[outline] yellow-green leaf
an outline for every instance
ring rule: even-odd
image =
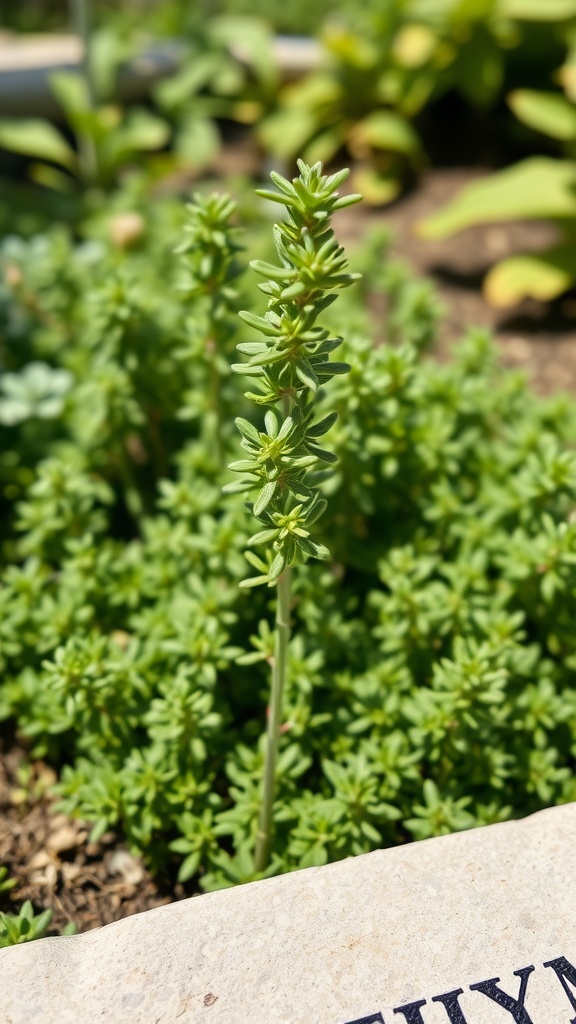
[[[77,164],[76,154],[57,129],[48,122],[40,119],[1,119],[0,124],[0,146],[7,150],[42,160],[47,160],[61,165],[72,171],[76,170]]]
[[[374,206],[385,205],[393,201],[401,190],[401,183],[397,178],[389,177],[380,174],[371,167],[361,167],[354,171],[352,177],[352,185],[354,189],[361,193],[365,201]]]
[[[528,126],[554,138],[567,141],[576,139],[576,107],[566,97],[559,93],[530,90],[516,90],[508,96],[508,103],[515,115]]]
[[[514,256],[500,262],[489,272],[484,283],[484,294],[491,305],[502,308],[509,307],[526,298],[532,298],[542,301],[549,301],[562,294],[574,285],[576,278],[576,248],[572,246],[560,246],[539,254],[529,254]]]
[[[471,226],[484,223],[526,218],[574,218],[576,214],[576,165],[572,162],[534,156],[512,167],[465,186],[452,201],[428,218],[418,224],[417,231],[421,237],[433,239],[446,237]]]
[[[536,21],[558,21],[576,16],[576,0],[500,0],[497,6],[496,14],[503,17],[512,19]]]
[[[353,155],[361,158],[367,155],[369,151],[374,149],[394,152],[412,156],[420,150],[420,144],[418,136],[408,121],[393,111],[380,110],[372,113],[354,125],[349,134],[349,148]]]
[[[397,62],[402,66],[408,68],[417,68],[426,63],[432,56],[438,44],[437,37],[430,27],[421,24],[408,24],[401,26],[395,37],[393,44],[393,54]]]

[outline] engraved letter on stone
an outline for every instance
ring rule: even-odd
[[[576,998],[569,988],[568,981],[576,988],[576,969],[563,955],[551,961],[544,963],[543,967],[550,967],[554,970],[564,989],[572,1007],[576,1010]],[[576,1017],[571,1019],[570,1024],[576,1024]]]
[[[457,989],[444,994],[432,997],[432,1002],[440,1002],[445,1007],[450,1024],[468,1024],[459,1003],[459,996],[464,993],[462,989]]]
[[[504,992],[504,991],[495,984],[500,980],[498,977],[470,985],[470,989],[479,991],[508,1011],[512,1016],[516,1024],[534,1024],[524,1006],[528,979],[529,975],[535,970],[533,965],[514,972],[521,980],[519,995],[517,999]]]
[[[402,1013],[404,1014],[407,1024],[425,1024],[419,1008],[427,1003],[425,999],[394,1008],[394,1014]]]

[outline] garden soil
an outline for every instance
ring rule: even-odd
[[[374,210],[365,204],[340,211],[335,224],[339,239],[351,247],[378,223],[390,226],[394,234],[392,251],[412,268],[415,274],[429,276],[436,284],[445,309],[439,358],[444,358],[468,326],[482,326],[494,334],[506,365],[524,370],[538,392],[576,391],[576,291],[548,306],[529,300],[508,311],[491,309],[483,299],[482,284],[486,271],[497,260],[517,252],[536,251],[554,242],[555,229],[543,222],[498,224],[473,228],[443,242],[423,242],[414,231],[418,222],[449,200],[463,185],[487,172],[479,168],[458,168],[434,169],[423,175],[417,187],[386,210]],[[24,751],[6,738],[0,741],[0,865],[5,865],[18,884],[9,892],[0,892],[0,910],[14,912],[24,899],[31,899],[37,911],[52,908],[53,915],[49,933],[55,933],[71,922],[82,932],[193,894],[193,890],[168,879],[159,885],[113,832],[106,833],[97,843],[90,842],[88,824],[67,819],[57,811],[50,789],[55,781],[53,770],[41,762],[28,765]],[[227,156],[223,172],[251,172],[239,152]]]

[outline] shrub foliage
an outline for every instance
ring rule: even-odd
[[[238,452],[233,418],[239,413],[261,431],[265,413],[244,402],[242,380],[228,373],[233,343],[251,338],[232,311],[251,302],[230,201],[197,198],[187,212],[190,244],[174,255],[183,228],[172,206],[159,203],[136,244],[120,249],[103,238],[74,246],[61,231],[28,240],[6,239],[0,251],[0,358],[10,386],[0,394],[3,541],[0,592],[0,717],[14,720],[33,751],[60,766],[59,793],[64,810],[92,821],[95,836],[117,826],[158,871],[178,862],[180,877],[210,889],[253,877],[252,854],[260,804],[268,669],[272,647],[269,589],[240,590],[250,520],[238,495],[221,493],[232,476],[224,467]],[[437,303],[431,292],[387,262],[379,266],[372,253],[351,258],[353,269],[368,264],[360,302],[350,293],[333,314],[350,374],[336,377],[319,404],[319,415],[339,414],[326,440],[339,459],[322,487],[328,505],[316,529],[332,560],[311,563],[294,579],[294,625],[280,754],[272,872],[317,864],[380,847],[501,820],[575,798],[576,556],[574,418],[568,401],[537,397],[518,374],[503,371],[485,334],[472,330],[445,363],[426,354],[437,330]],[[385,289],[389,301],[386,322],[370,324],[364,308]],[[268,256],[260,231],[260,244],[244,239],[255,255]]]

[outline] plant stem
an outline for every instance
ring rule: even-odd
[[[287,569],[279,578],[277,584],[276,627],[275,650],[273,666],[271,694],[268,722],[266,745],[263,800],[255,853],[255,870],[259,873],[265,870],[269,862],[272,833],[272,817],[275,787],[275,778],[282,710],[282,700],[287,668],[287,651],[290,634],[290,584],[291,570]]]
[[[82,41],[83,48],[81,65],[86,87],[87,98],[89,113],[93,113],[96,107],[96,99],[90,59],[91,41],[91,34],[89,0],[70,0],[71,15],[75,31]],[[78,143],[83,174],[87,182],[91,184],[97,180],[98,174],[98,160],[94,140],[89,130],[78,131]]]
[[[209,449],[212,448],[215,460],[219,468],[222,468],[223,455],[222,432],[221,399],[221,379],[217,364],[218,352],[216,343],[217,333],[217,328],[215,324],[211,326],[211,333],[207,345],[207,349],[209,364],[209,379],[210,409],[206,419]]]

